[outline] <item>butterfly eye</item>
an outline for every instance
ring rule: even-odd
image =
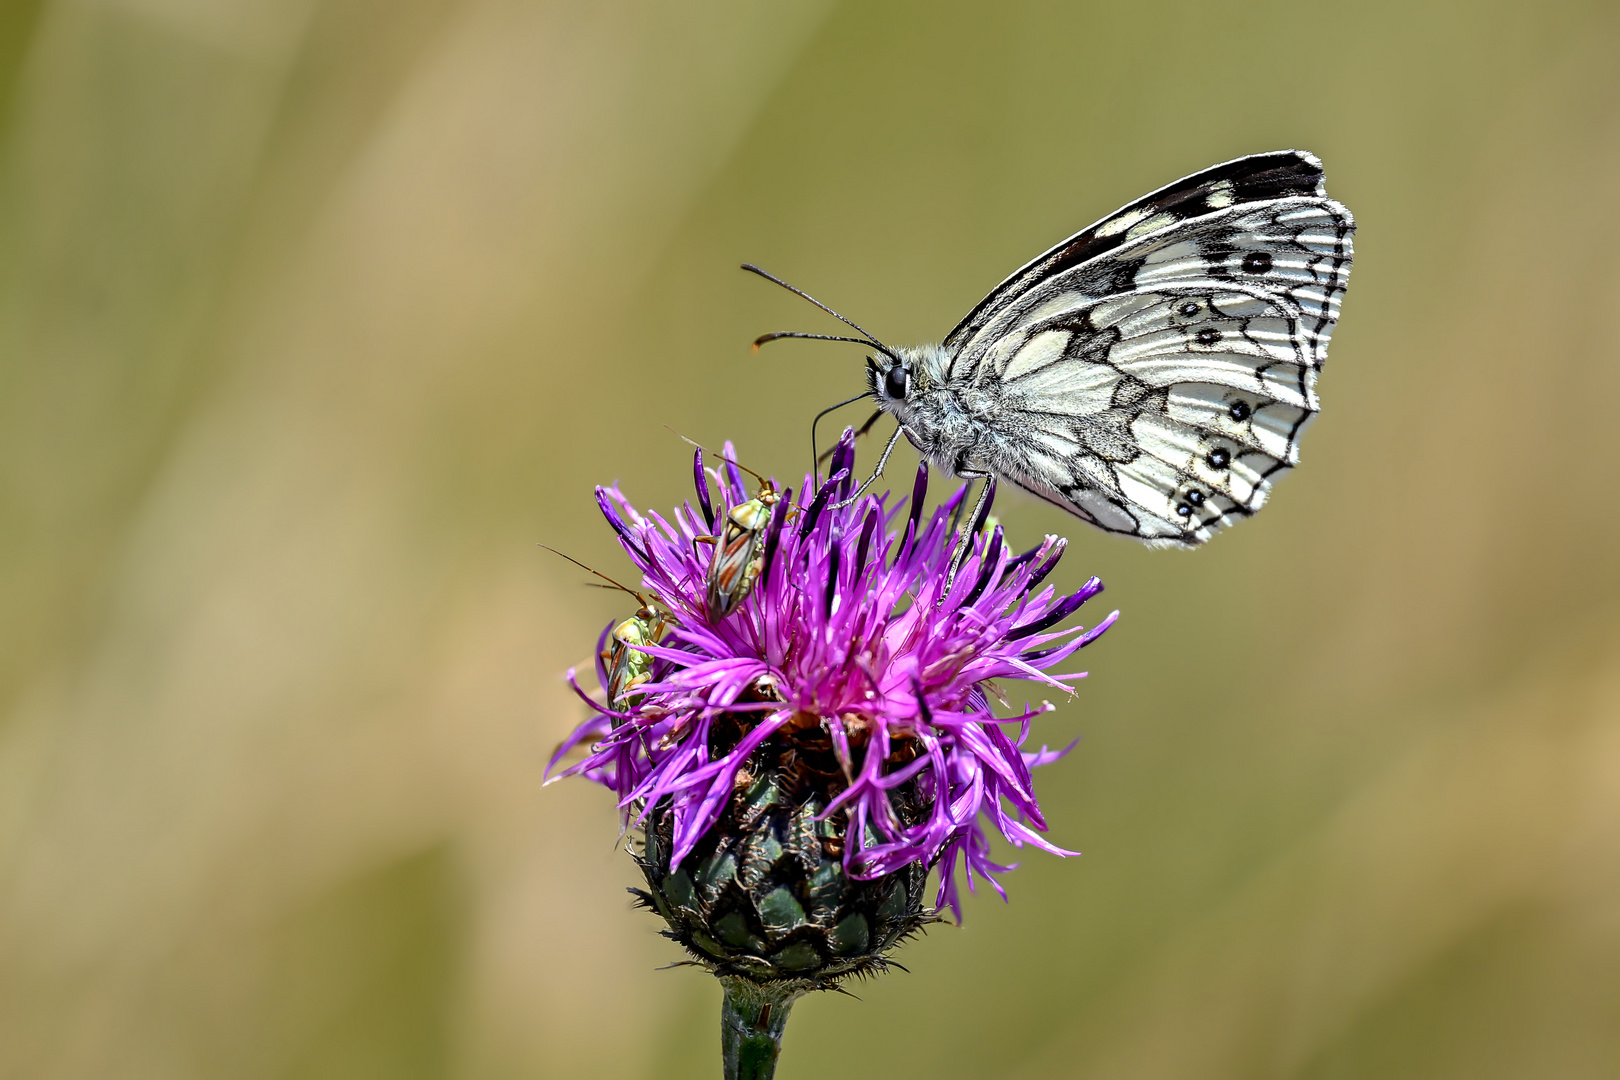
[[[909,389],[909,368],[903,364],[895,364],[889,368],[885,376],[885,393],[892,399],[905,399]]]

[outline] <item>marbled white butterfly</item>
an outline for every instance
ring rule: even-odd
[[[1105,530],[1161,547],[1197,547],[1220,528],[1259,510],[1278,476],[1297,463],[1300,434],[1319,408],[1315,387],[1350,271],[1354,222],[1348,209],[1325,195],[1322,164],[1312,154],[1293,150],[1243,157],[1205,170],[1138,199],[1041,255],[1001,283],[938,344],[890,349],[856,324],[805,296],[861,333],[861,338],[793,333],[767,334],[760,338],[807,337],[860,342],[878,351],[868,358],[869,397],[900,422],[866,488],[878,475],[902,432],[933,466],[963,478],[999,477]]]

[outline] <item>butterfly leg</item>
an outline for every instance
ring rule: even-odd
[[[844,507],[853,503],[882,475],[887,462],[903,431],[903,427],[898,427],[887,444],[881,456],[874,473],[847,499],[835,504],[830,508],[834,509]]]
[[[982,529],[989,502],[994,496],[995,479],[987,472],[960,470],[955,474],[960,478],[969,480],[986,479],[975,505],[966,529],[960,531],[957,543],[953,551],[945,584],[940,595],[941,603],[948,594],[969,549],[972,538]]]

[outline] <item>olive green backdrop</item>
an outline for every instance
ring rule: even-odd
[[[1264,514],[1192,554],[1142,551],[1011,496],[998,507],[1015,542],[1060,529],[1073,538],[1061,583],[1100,573],[1124,619],[1087,657],[1093,675],[1037,736],[1081,748],[1038,776],[1055,837],[1084,858],[1026,857],[1005,906],[987,894],[900,957],[912,969],[797,1008],[782,1077],[1603,1078],[1620,1070],[1620,422],[1620,12],[1604,2],[1128,3],[526,3],[519,0],[16,0],[0,20],[0,1077],[45,1080],[703,1077],[716,1073],[718,987],[679,958],[621,891],[634,880],[607,793],[581,782],[539,788],[545,754],[582,714],[559,680],[623,603],[534,545],[543,540],[611,571],[627,566],[592,507],[591,485],[619,478],[638,504],[663,508],[685,495],[690,457],[665,424],[785,477],[803,471],[809,415],[861,387],[857,351],[792,342],[750,355],[756,333],[830,326],[810,307],[734,268],[748,258],[791,278],[895,343],[935,339],[1015,265],[1126,200],[1220,159],[1293,145],[1316,151],[1359,223],[1357,265],[1303,461]]]

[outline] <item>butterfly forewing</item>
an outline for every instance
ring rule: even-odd
[[[1230,161],[1149,195],[1064,242],[1005,281],[946,338],[948,385],[971,386],[997,402],[997,430],[1015,451],[994,465],[1006,478],[1104,528],[1157,544],[1196,545],[1223,526],[1260,509],[1277,474],[1297,463],[1299,435],[1318,408],[1315,387],[1351,264],[1352,216],[1323,192],[1320,162],[1310,155],[1292,151]]]
[[[1322,163],[1310,153],[1289,150],[1234,159],[1185,178],[1138,199],[1074,235],[1019,269],[981,301],[943,341],[948,350],[959,346],[998,313],[1003,303],[1028,291],[1030,287],[1082,264],[1094,261],[1121,245],[1174,223],[1235,206],[1299,196],[1325,199]],[[1106,275],[1097,274],[1092,281],[1099,285],[1106,281]]]

